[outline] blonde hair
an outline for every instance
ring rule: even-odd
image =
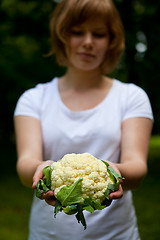
[[[53,12],[50,22],[51,46],[51,50],[50,55],[56,55],[56,58],[59,65],[64,66],[68,66],[68,61],[66,51],[67,44],[67,40],[69,36],[71,28],[75,26],[79,25],[90,19],[102,18],[103,19],[109,33],[109,45],[106,54],[105,58],[101,66],[102,72],[103,74],[107,74],[111,72],[117,63],[125,47],[124,31],[122,22],[119,14],[112,0],[62,0],[56,7]]]

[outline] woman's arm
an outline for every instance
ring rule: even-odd
[[[14,120],[16,137],[16,142],[18,159],[17,164],[17,171],[20,178],[23,184],[26,186],[32,187],[33,177],[36,170],[39,165],[43,164],[43,167],[50,165],[52,161],[49,161],[43,162],[42,145],[42,137],[41,124],[39,120],[33,117],[25,116],[16,116]],[[38,181],[36,178],[34,182]],[[43,176],[39,176],[40,179]]]
[[[152,122],[150,119],[144,118],[132,118],[125,120],[122,124],[122,133],[121,152],[120,163],[116,165],[119,170],[121,174],[125,179],[122,185],[124,189],[128,190],[129,189],[134,189],[138,188],[147,172],[147,158],[149,146],[150,137],[152,128]]]

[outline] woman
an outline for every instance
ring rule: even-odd
[[[19,100],[15,112],[15,126],[18,156],[17,171],[24,185],[36,188],[36,184],[43,175],[43,168],[62,158],[67,153],[79,153],[88,152],[98,158],[109,161],[112,166],[126,179],[118,191],[109,195],[112,202],[110,206],[101,211],[96,211],[91,214],[86,211],[85,216],[88,226],[86,230],[75,221],[75,216],[70,216],[60,213],[54,219],[54,193],[50,191],[41,200],[34,197],[31,213],[29,240],[67,239],[76,240],[88,239],[105,240],[117,239],[124,240],[135,240],[139,239],[135,213],[130,190],[138,188],[147,171],[147,154],[153,119],[151,107],[146,93],[136,85],[123,83],[116,79],[112,79],[107,76],[114,68],[124,50],[124,38],[123,27],[118,13],[112,1],[108,0],[62,0],[57,6],[52,17],[50,26],[52,41],[52,47],[51,54],[56,54],[58,64],[68,67],[65,75],[59,78],[55,77],[51,82],[40,84],[24,93]]]

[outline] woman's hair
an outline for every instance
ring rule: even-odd
[[[107,74],[111,72],[117,63],[125,47],[125,43],[123,25],[119,14],[112,0],[62,0],[56,7],[53,12],[50,22],[51,44],[51,50],[50,55],[56,55],[56,58],[59,65],[64,66],[68,66],[68,61],[66,51],[68,40],[72,27],[82,24],[86,21],[92,19],[96,22],[96,19],[102,18],[102,19],[106,25],[109,35],[109,43],[105,58],[102,64],[101,68],[103,74]]]

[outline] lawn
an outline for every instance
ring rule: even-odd
[[[137,215],[139,228],[141,237],[142,240],[159,240],[160,238],[160,195],[158,191],[160,183],[159,175],[160,169],[160,136],[156,136],[151,138],[148,163],[149,169],[148,173],[141,186],[137,191],[133,191],[133,199]],[[0,240],[27,240],[28,230],[28,224],[30,207],[32,200],[33,190],[23,187],[18,178],[15,174],[11,174],[9,178],[7,176],[3,176],[3,181],[1,184],[0,211]]]
[[[27,240],[28,230],[28,222],[30,207],[32,200],[33,191],[30,189],[26,188],[20,183],[18,177],[14,176],[8,180],[6,178],[3,183],[2,185],[1,183],[1,192],[3,197],[0,198],[0,239],[3,240]]]
[[[148,167],[148,173],[141,186],[139,189],[133,192],[133,197],[137,215],[140,234],[142,240],[159,240],[160,238],[160,195],[159,191],[160,181],[159,174],[160,176],[160,138],[159,136],[155,136],[151,139],[149,152]]]

